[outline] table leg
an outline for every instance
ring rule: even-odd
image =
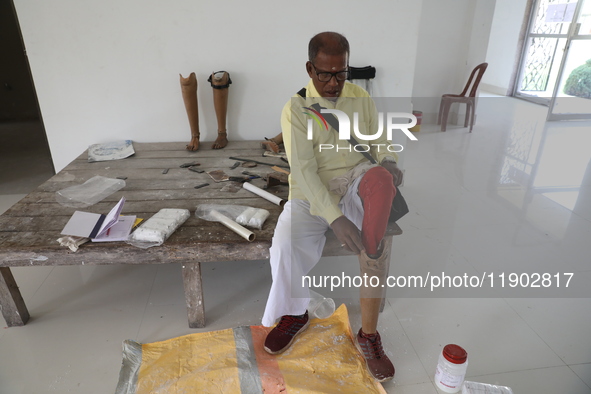
[[[183,264],[182,269],[183,281],[188,314],[189,328],[201,328],[205,327],[205,314],[202,283],[201,269],[200,262]]]
[[[0,308],[8,326],[24,326],[28,321],[30,316],[11,271],[9,267],[0,267]]]

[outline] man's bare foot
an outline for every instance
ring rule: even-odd
[[[190,151],[197,151],[199,148],[199,136],[193,136],[189,144],[186,145],[186,149]]]
[[[275,142],[273,138],[269,138],[271,139],[266,139],[266,141],[261,142],[262,147],[266,149],[267,150],[273,151],[274,153],[278,153],[279,151],[279,145]]]
[[[212,149],[221,149],[225,147],[226,146],[228,142],[227,137],[227,133],[225,132],[218,132],[218,136],[216,140],[212,145]]]

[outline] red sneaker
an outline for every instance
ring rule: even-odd
[[[286,350],[292,343],[297,335],[303,332],[310,324],[307,310],[303,317],[299,317],[287,315],[283,316],[282,317],[276,327],[271,330],[267,336],[265,342],[264,347],[267,352],[271,354],[279,354]]]
[[[363,335],[361,328],[356,337],[356,345],[364,357],[368,368],[371,373],[378,382],[384,382],[392,379],[395,373],[395,369],[392,363],[385,353],[382,346],[380,334],[376,332],[375,337],[371,339]]]

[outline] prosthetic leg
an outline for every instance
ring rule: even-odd
[[[266,138],[265,136],[265,141],[261,142],[261,144],[262,148],[275,153],[279,153],[280,149],[280,145],[284,144],[283,143],[283,140],[282,133],[279,133],[278,135],[272,138]]]
[[[377,326],[378,316],[386,278],[389,266],[391,243],[391,238],[385,243],[383,238],[386,232],[391,206],[396,190],[393,183],[392,175],[383,167],[374,167],[364,174],[358,188],[358,192],[364,206],[364,216],[362,226],[362,240],[365,250],[359,256],[361,275],[367,274],[368,277],[375,277],[379,282],[376,286],[360,287],[360,294],[362,309],[362,326],[365,333],[375,333]]]
[[[193,71],[186,79],[180,74],[180,82],[182,93],[191,131],[191,141],[186,147],[187,150],[192,151],[198,150],[199,146],[200,131],[199,130],[198,101],[197,96],[197,81],[195,73]]]
[[[377,327],[379,313],[384,295],[389,267],[392,238],[384,239],[391,207],[396,191],[391,174],[384,167],[375,167],[365,173],[359,185],[358,192],[362,200],[364,209],[364,215],[362,227],[362,240],[365,250],[360,253],[359,260],[361,276],[368,281],[360,289],[360,298],[362,327],[356,337],[356,344],[363,355],[369,370],[378,381],[382,382],[392,379],[395,373],[395,368],[385,353]]]
[[[211,149],[220,149],[225,147],[228,142],[227,137],[226,122],[228,91],[229,86],[232,82],[229,73],[225,71],[219,71],[211,74],[208,80],[213,88],[214,106],[216,114],[218,127],[218,136]]]

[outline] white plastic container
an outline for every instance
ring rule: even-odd
[[[449,393],[456,393],[461,390],[468,364],[467,353],[462,347],[454,344],[447,344],[444,348],[439,357],[434,379],[437,387],[444,392]]]

